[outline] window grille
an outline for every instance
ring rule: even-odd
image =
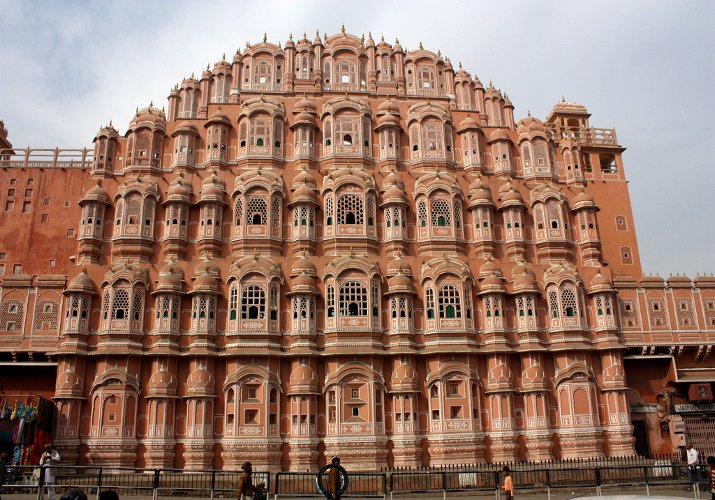
[[[265,309],[266,303],[265,290],[261,287],[257,285],[248,285],[243,289],[241,305],[241,319],[265,319]]]
[[[340,284],[339,298],[340,316],[367,316],[368,312],[368,297],[366,288],[362,283],[355,281],[348,281]]]
[[[272,204],[272,210],[271,214],[272,224],[273,227],[280,227],[281,207],[281,203],[280,198],[274,197]]]
[[[351,224],[362,225],[364,222],[364,217],[363,202],[361,196],[356,194],[342,194],[338,200],[338,210],[337,212],[338,224]]]
[[[452,227],[452,221],[449,204],[443,200],[437,200],[432,203],[431,212],[431,218],[432,226],[447,227]]]
[[[440,288],[438,295],[439,317],[442,318],[462,318],[461,307],[461,301],[459,292],[457,288],[451,285],[445,285]]]
[[[112,304],[112,319],[127,319],[129,308],[129,292],[125,289],[117,289],[114,293]]]
[[[246,225],[267,225],[267,205],[265,199],[258,197],[253,197],[248,200],[247,206],[246,221]]]

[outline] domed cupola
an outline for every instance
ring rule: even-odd
[[[385,294],[388,300],[390,321],[388,330],[391,345],[401,345],[405,342],[410,342],[414,332],[413,313],[413,296],[415,292],[413,285],[412,271],[408,263],[402,257],[401,252],[388,264],[387,273],[387,290]]]
[[[398,251],[402,252],[406,251],[407,239],[407,210],[408,204],[405,193],[405,185],[401,178],[393,169],[391,173],[386,176],[382,185],[382,200],[380,205],[384,212],[385,218],[385,232],[384,239],[386,252],[392,252]]]
[[[317,272],[315,266],[307,256],[304,255],[293,263],[290,275],[291,279],[289,295],[291,302],[291,335],[312,341],[316,332],[316,298],[319,294],[316,284]]]
[[[473,225],[474,234],[473,241],[476,250],[480,256],[489,257],[494,257],[494,238],[493,229],[494,203],[491,195],[491,191],[484,183],[481,177],[476,177],[469,187],[469,206],[474,220]]]
[[[82,208],[82,215],[80,223],[80,230],[78,236],[80,263],[98,263],[101,256],[104,242],[105,213],[108,206],[112,205],[109,197],[105,190],[101,187],[101,181],[97,179],[97,183],[85,193],[79,203]]]
[[[207,256],[218,256],[222,245],[222,231],[223,209],[226,204],[225,199],[225,192],[226,188],[223,180],[213,172],[203,179],[198,204],[200,208],[199,215],[198,244],[200,253]]]
[[[120,135],[110,122],[108,125],[100,129],[93,140],[95,145],[94,152],[94,159],[91,174],[104,177],[111,177],[114,173],[115,157],[120,153],[119,144]]]
[[[499,204],[498,209],[502,214],[503,221],[504,239],[507,256],[512,260],[517,260],[525,255],[526,248],[524,228],[524,214],[526,207],[522,196],[518,189],[509,180],[499,188]]]
[[[163,111],[150,104],[149,107],[138,109],[125,135],[127,139],[125,169],[131,171],[153,173],[161,169],[166,127],[166,117]]]
[[[587,266],[596,267],[601,267],[601,244],[596,214],[599,210],[593,198],[588,192],[584,190],[575,197],[572,202],[571,210],[575,214],[579,248],[583,261]]]
[[[164,237],[165,245],[164,247],[166,255],[170,257],[182,258],[185,254],[188,240],[188,225],[189,209],[191,204],[191,186],[184,180],[183,173],[180,172],[178,176],[171,181],[170,185],[162,204],[165,208],[165,214]]]
[[[304,170],[295,177],[291,190],[292,194],[290,200],[287,205],[292,212],[292,225],[291,227],[292,235],[291,239],[294,245],[294,251],[304,251],[312,254],[316,239],[316,212],[319,205],[316,192],[317,191],[314,178],[307,170]]]

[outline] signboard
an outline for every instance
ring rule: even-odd
[[[688,398],[691,401],[711,401],[713,398],[712,390],[709,383],[694,383],[689,385]]]
[[[675,413],[694,413],[715,412],[715,403],[711,403],[707,404],[677,404],[673,406]]]
[[[632,413],[658,413],[658,404],[633,404],[629,406]]]

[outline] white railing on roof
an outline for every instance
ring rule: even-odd
[[[94,160],[94,149],[82,148],[84,149],[37,149],[27,148],[23,149],[16,148],[12,149],[0,149],[0,167],[5,168],[91,168]]]

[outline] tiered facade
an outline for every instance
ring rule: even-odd
[[[94,150],[67,161],[57,149],[41,162],[33,150],[0,151],[2,293],[0,303],[0,350],[18,362],[14,372],[40,393],[47,382],[28,363],[57,362],[52,396],[58,408],[55,442],[68,462],[135,466],[236,469],[247,458],[259,469],[312,470],[334,454],[353,470],[392,466],[634,454],[634,440],[629,405],[663,396],[624,368],[627,360],[678,351],[695,365],[707,362],[715,332],[715,278],[667,282],[642,277],[620,147],[613,129],[593,129],[585,107],[561,101],[543,122],[529,115],[516,123],[509,97],[436,54],[342,33],[278,45],[262,41],[173,88],[166,111],[152,106],[137,110],[124,136],[109,125],[97,133]]]

